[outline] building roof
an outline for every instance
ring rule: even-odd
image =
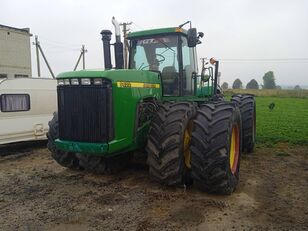
[[[29,28],[17,28],[13,27],[0,24],[0,29],[3,29],[1,28],[14,31],[26,33],[30,35],[31,37],[30,30]]]

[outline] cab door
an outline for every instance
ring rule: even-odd
[[[180,66],[181,70],[182,68],[181,75],[182,95],[185,96],[191,96],[195,94],[194,89],[194,74],[198,73],[197,66],[196,54],[196,50],[197,49],[188,47],[187,38],[183,36],[180,36],[180,51],[179,53],[181,57],[182,63]]]

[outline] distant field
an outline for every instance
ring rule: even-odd
[[[236,90],[237,93],[250,93],[256,95],[257,117],[257,144],[273,144],[283,142],[288,142],[292,144],[308,144],[308,90],[301,90],[301,92],[294,90],[242,90]],[[234,93],[231,89],[225,92],[227,97]],[[276,104],[274,108],[271,112],[268,105],[272,103]]]
[[[231,89],[227,89],[229,90],[223,91],[227,94],[234,94],[235,92],[240,93],[248,93],[253,94],[256,96],[264,96],[281,97],[308,98],[308,90],[306,89],[295,90],[279,89],[264,89],[260,90],[248,89],[235,89],[237,90]]]

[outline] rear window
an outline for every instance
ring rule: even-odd
[[[30,96],[27,94],[2,94],[0,97],[0,108],[2,112],[12,112],[25,111],[29,111],[30,109]]]

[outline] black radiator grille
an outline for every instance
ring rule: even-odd
[[[75,86],[71,85],[66,86],[58,86],[58,104],[59,126],[59,137],[61,140],[85,142],[105,142],[113,138],[112,100],[112,86],[110,80],[103,80],[102,85],[79,85]]]

